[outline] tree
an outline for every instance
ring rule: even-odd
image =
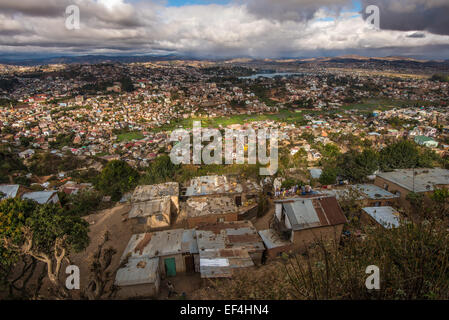
[[[416,144],[410,141],[404,140],[397,142],[389,145],[380,152],[380,166],[383,171],[390,171],[396,169],[403,169],[417,167],[419,158],[419,151]]]
[[[113,201],[118,201],[124,193],[130,190],[136,186],[139,175],[137,171],[130,166],[126,162],[119,160],[113,160],[108,163],[97,178],[95,182],[95,185],[98,190],[105,194],[110,195]]]
[[[337,175],[337,169],[333,167],[325,167],[322,172],[321,177],[320,175],[319,182],[323,185],[329,185],[334,184],[336,183]]]
[[[362,152],[355,151],[351,151],[341,156],[338,161],[339,173],[345,178],[353,182],[364,182],[367,176],[371,175],[377,170],[379,165],[378,159],[378,155],[373,149],[367,149]]]
[[[68,258],[71,251],[79,252],[86,248],[89,243],[88,230],[88,223],[80,218],[63,214],[63,210],[58,206],[53,204],[49,205],[39,205],[35,202],[29,200],[11,199],[7,199],[0,202],[0,242],[1,246],[19,255],[26,255],[44,263],[47,268],[47,275],[52,284],[57,288],[59,287],[59,275],[63,261]]]
[[[149,166],[146,170],[146,173],[142,177],[139,182],[141,184],[153,184],[166,182],[171,180],[171,182],[180,166],[173,164],[169,156],[164,155],[157,158],[151,162]]]

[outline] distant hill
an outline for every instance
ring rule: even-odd
[[[394,66],[405,66],[417,67],[421,66],[432,67],[437,67],[442,66],[449,69],[449,60],[430,60],[418,59],[410,57],[395,56],[379,57],[368,57],[356,55],[347,55],[331,57],[301,58],[269,59],[255,59],[246,57],[230,59],[202,59],[174,54],[167,55],[126,56],[89,55],[79,56],[69,56],[23,59],[11,59],[0,57],[0,64],[9,65],[31,66],[57,64],[93,64],[113,62],[127,63],[138,62],[175,61],[181,62],[184,61],[202,61],[219,62],[227,64],[257,64],[258,62],[269,63],[286,64],[295,63],[299,64],[312,63],[334,63],[338,64],[353,63],[379,63]]]

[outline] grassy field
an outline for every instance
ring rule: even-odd
[[[346,110],[356,110],[362,113],[370,113],[376,110],[384,111],[392,109],[416,105],[428,105],[430,102],[420,101],[399,100],[387,99],[367,99],[359,103],[350,104],[342,107],[338,110],[321,111],[319,110],[302,110],[298,111],[286,110],[282,110],[278,113],[272,114],[273,113],[250,115],[244,114],[213,118],[198,117],[179,120],[168,125],[166,125],[153,129],[153,132],[167,131],[171,131],[177,128],[183,128],[187,129],[193,127],[193,121],[201,121],[203,127],[215,128],[224,127],[234,124],[241,124],[266,120],[274,120],[280,122],[293,123],[299,125],[305,125],[304,115],[308,114],[314,116],[322,114],[334,114]]]
[[[145,137],[144,136],[141,132],[125,132],[127,133],[122,133],[118,135],[118,142],[130,141],[135,140],[139,140]]]
[[[368,112],[371,112],[375,110],[386,111],[395,108],[399,108],[403,107],[412,106],[416,104],[421,105],[426,105],[430,102],[420,101],[401,100],[385,99],[368,99],[360,103],[352,104],[342,107],[343,110],[356,110]]]
[[[238,115],[233,115],[228,117],[206,118],[195,118],[183,119],[169,125],[167,125],[153,129],[156,131],[167,131],[172,130],[179,127],[186,128],[192,128],[193,124],[193,121],[201,121],[203,127],[219,128],[221,124],[221,126],[225,127],[229,125],[236,124],[241,124],[258,121],[269,120],[273,120],[285,122],[290,123],[299,123],[304,121],[304,114],[312,112],[310,111],[306,111],[298,112],[283,110],[278,113],[274,114],[268,114],[248,115],[244,114]]]

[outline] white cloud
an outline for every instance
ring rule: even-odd
[[[233,3],[226,5],[195,5],[179,7],[165,7],[158,4],[140,3],[131,5],[122,0],[107,1],[77,0],[81,10],[81,30],[66,30],[62,8],[61,14],[47,15],[42,14],[42,10],[29,10],[20,14],[12,9],[15,2],[8,0],[0,5],[0,51],[29,50],[47,52],[81,52],[98,53],[128,51],[132,52],[149,53],[160,50],[164,52],[171,51],[189,55],[222,57],[239,56],[267,57],[298,56],[338,51],[363,50],[368,53],[372,50],[395,47],[403,49],[436,45],[449,45],[449,37],[422,32],[426,37],[409,37],[410,32],[381,30],[375,31],[368,28],[360,15],[356,12],[345,12],[337,16],[332,12],[318,8],[308,20],[282,20],[253,14],[245,3]],[[54,6],[59,5],[52,0],[44,0]]]

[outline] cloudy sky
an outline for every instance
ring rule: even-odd
[[[414,57],[438,59],[449,59],[449,0],[218,0],[212,1],[198,0],[0,0],[0,56],[7,57],[19,56],[34,57],[43,55],[90,54],[132,55],[145,54],[176,54],[187,56],[210,58],[252,57],[261,58],[278,58],[331,56],[347,54],[359,54],[369,56],[403,55]],[[66,29],[66,7],[70,5],[77,5],[80,10],[80,28],[76,30]],[[375,30],[367,24],[365,10],[368,5],[377,5],[380,10],[380,30]]]

